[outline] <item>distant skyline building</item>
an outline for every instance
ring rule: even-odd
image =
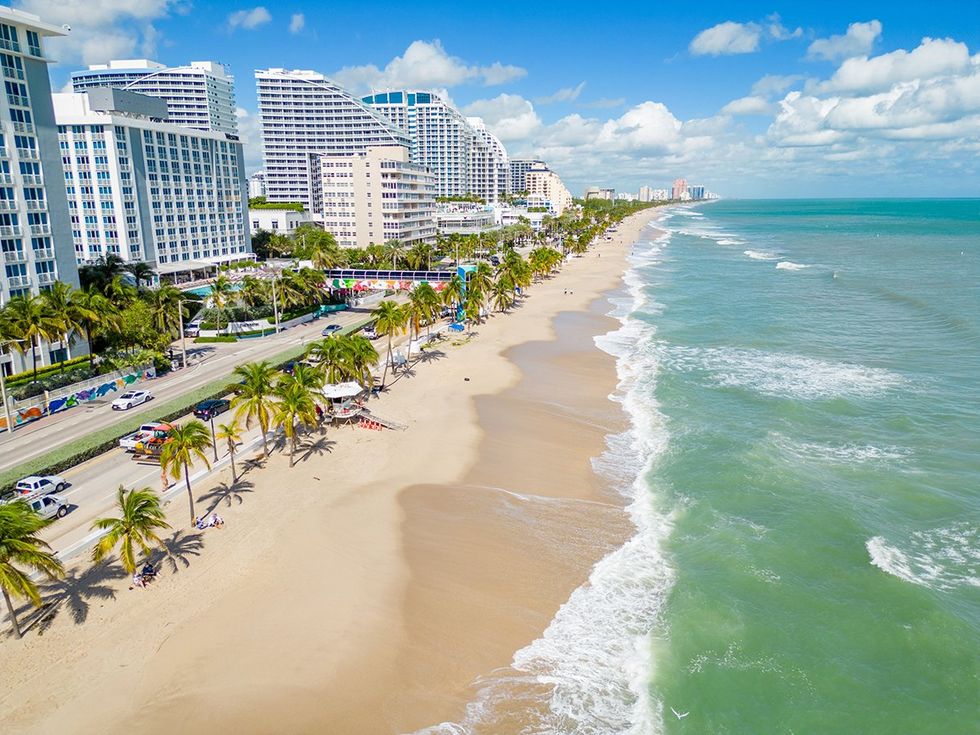
[[[687,193],[687,184],[686,180],[682,178],[679,178],[674,180],[672,188],[672,199],[679,200]]]
[[[529,169],[525,175],[529,199],[533,197],[540,197],[548,202],[549,209],[553,215],[559,216],[574,204],[573,197],[558,175],[545,166]]]
[[[371,147],[359,152],[318,156],[317,162],[323,201],[323,226],[332,233],[341,247],[361,247],[396,240],[408,248],[417,243],[434,243],[436,234],[435,211],[435,177],[425,166],[411,162],[409,150],[401,145]]]
[[[511,159],[509,163],[510,181],[510,193],[516,194],[527,191],[526,174],[530,169],[543,167],[547,168],[547,164],[542,159],[523,158],[518,159]]]
[[[71,227],[65,242],[72,242],[79,264],[113,254],[128,262],[145,261],[160,273],[177,272],[248,258],[252,252],[246,222],[247,204],[242,143],[229,133],[204,131],[160,121],[168,108],[165,100],[103,86],[81,94],[63,93],[52,95],[64,170],[62,190],[67,193]]]
[[[437,94],[429,91],[404,89],[377,93],[363,97],[361,101],[371,106],[410,137],[410,159],[414,163],[428,167],[435,175],[436,195],[440,197],[479,196],[489,203],[497,201],[499,195],[507,192],[507,154],[502,144],[486,127],[480,118],[466,118],[454,107]]]
[[[250,176],[248,179],[248,195],[250,199],[260,197],[266,197],[266,192],[265,173],[262,171],[258,171]]]
[[[316,71],[273,68],[255,71],[262,134],[266,195],[270,202],[300,202],[307,208],[315,219],[321,219],[323,213],[319,156],[339,156],[361,153],[372,147],[398,145],[408,148],[412,143],[407,134],[383,115]]]
[[[12,297],[37,295],[59,280],[77,288],[79,283],[71,236],[63,172],[46,58],[42,44],[44,38],[66,36],[66,30],[60,26],[44,22],[38,16],[6,7],[0,7],[0,60],[6,93],[0,100],[0,262],[0,306],[7,304]],[[21,353],[11,347],[1,347],[0,352],[0,371],[9,374],[28,369],[33,361],[31,348]],[[42,341],[35,347],[38,366],[49,365],[66,357],[71,346]],[[77,345],[74,354],[86,354],[86,347]]]
[[[706,190],[705,186],[701,185],[688,185],[687,190],[692,200],[702,200],[706,198],[705,194]]]
[[[652,187],[648,186],[640,186],[637,197],[640,202],[647,203],[653,201],[653,191]]]
[[[72,72],[71,77],[74,92],[81,92],[98,87],[111,87],[167,100],[168,122],[205,131],[238,134],[234,81],[223,65],[212,61],[193,61],[184,66],[170,67],[148,59],[111,60],[105,64],[90,65],[87,70]]]

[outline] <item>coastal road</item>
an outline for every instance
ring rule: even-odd
[[[365,307],[342,312],[285,330],[277,335],[232,343],[188,344],[188,369],[176,371],[158,379],[138,383],[137,387],[152,391],[154,401],[126,412],[113,411],[109,404],[119,394],[113,393],[80,406],[35,421],[12,432],[0,433],[0,471],[10,468],[69,442],[81,435],[119,424],[124,426],[133,420],[126,417],[139,413],[171,398],[175,398],[230,374],[235,367],[243,363],[272,357],[294,346],[319,339],[321,330],[328,324],[347,326],[365,320],[370,314],[370,307]]]

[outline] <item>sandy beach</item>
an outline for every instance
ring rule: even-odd
[[[69,571],[67,602],[22,640],[4,639],[0,664],[4,732],[211,732],[219,728],[241,733],[284,732],[399,733],[461,718],[480,678],[510,663],[515,651],[535,639],[601,556],[623,540],[631,531],[619,500],[590,467],[608,433],[622,430],[626,419],[608,396],[617,385],[613,359],[595,348],[591,337],[615,327],[605,295],[621,282],[630,243],[657,212],[647,210],[622,223],[613,239],[565,265],[560,275],[536,284],[520,307],[474,328],[472,339],[441,343],[375,403],[374,410],[409,427],[401,432],[337,428],[309,436],[295,468],[277,451],[267,463],[255,462],[234,488],[227,469],[194,488],[205,508],[217,504],[226,528],[178,533],[160,579],[149,590],[132,590],[118,565],[91,568],[84,560]],[[167,509],[174,528],[186,525],[186,506],[177,499]]]

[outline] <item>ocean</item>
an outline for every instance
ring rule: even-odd
[[[675,207],[634,247],[624,292],[613,299],[620,328],[596,339],[598,347],[616,356],[620,381],[616,399],[632,421],[628,432],[608,438],[608,451],[593,463],[625,495],[637,534],[594,567],[588,583],[574,592],[541,638],[517,653],[508,674],[492,678],[464,721],[439,732],[492,732],[492,705],[533,680],[538,701],[519,732],[579,735],[683,733],[977,733],[980,720],[980,200],[730,201]]]

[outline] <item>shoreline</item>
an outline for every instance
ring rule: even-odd
[[[103,589],[69,611],[59,612],[40,638],[5,654],[0,671],[10,685],[3,699],[10,731],[37,732],[69,727],[74,732],[117,731],[134,727],[150,733],[178,727],[187,732],[209,731],[208,723],[192,714],[203,711],[240,731],[351,729],[358,732],[395,732],[461,716],[474,677],[509,663],[515,651],[541,633],[569,592],[583,582],[596,559],[574,566],[565,580],[517,612],[505,627],[493,629],[488,599],[509,599],[504,585],[492,596],[486,590],[520,580],[490,573],[538,563],[539,570],[555,569],[532,543],[519,558],[503,563],[505,532],[491,538],[485,516],[461,517],[481,504],[485,510],[506,495],[495,490],[475,495],[473,487],[489,484],[479,465],[490,457],[494,472],[503,467],[502,449],[485,446],[493,435],[516,436],[508,411],[521,413],[528,440],[548,427],[566,437],[561,446],[584,448],[581,465],[594,478],[589,459],[601,450],[606,430],[597,426],[583,444],[581,425],[563,425],[540,406],[529,416],[527,397],[510,399],[523,382],[522,367],[559,340],[564,313],[597,318],[590,307],[621,282],[630,245],[659,208],[635,214],[641,223],[622,223],[612,242],[601,242],[583,258],[572,259],[558,276],[539,283],[516,313],[477,326],[478,337],[462,346],[445,345],[382,400],[379,411],[410,425],[408,432],[378,434],[343,428],[330,429],[291,471],[282,455],[274,455],[264,468],[249,470],[242,488],[220,488],[227,471],[195,488],[199,495],[219,493],[229,530],[182,534],[177,564],[147,592],[131,592],[104,567],[81,573],[87,586]],[[616,407],[606,398],[616,386],[614,359],[594,346],[588,338],[596,362],[585,372],[606,388],[600,396],[583,389],[581,405]],[[59,659],[64,691],[58,702],[49,702],[38,685]],[[535,597],[540,577],[528,574],[516,596]],[[525,467],[541,450],[529,441],[520,444]],[[448,599],[468,611],[449,615],[435,601]],[[600,494],[593,479],[577,499],[594,501]],[[445,543],[447,528],[469,529],[454,545]],[[535,494],[548,496],[547,478],[534,481]],[[478,638],[467,621],[482,625],[490,639]],[[167,509],[174,519],[183,517],[183,506],[176,502]],[[71,622],[84,605],[84,626]],[[562,498],[563,487],[551,487],[551,497]],[[434,633],[453,643],[441,646]]]

